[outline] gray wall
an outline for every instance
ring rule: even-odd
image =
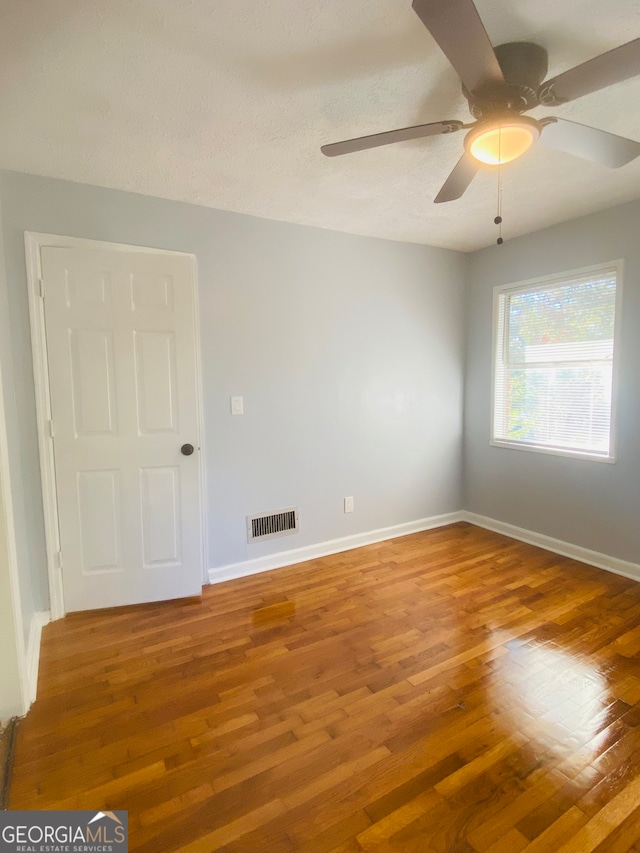
[[[34,612],[48,608],[48,587],[42,564],[42,546],[44,535],[41,497],[37,482],[39,475],[37,448],[35,458],[31,458],[32,447],[24,442],[23,428],[29,432],[29,438],[36,436],[28,415],[21,415],[19,411],[23,398],[23,389],[17,376],[22,375],[27,366],[20,363],[19,353],[16,370],[12,342],[16,347],[16,352],[30,345],[29,324],[22,330],[12,329],[13,304],[5,271],[5,259],[3,235],[0,229],[0,370],[4,401],[4,416],[9,452],[9,470],[2,473],[7,478],[12,497],[15,539],[21,571],[20,584],[20,596],[25,646],[28,640],[31,616]],[[24,475],[34,483],[30,495],[29,484]],[[2,214],[0,193],[0,219]],[[36,502],[29,503],[29,496]],[[27,351],[29,369],[31,364]]]
[[[13,375],[15,418],[9,425],[22,492],[15,513],[23,518],[18,537],[28,610],[46,608],[47,592],[24,255],[24,230],[192,252],[198,259],[209,501],[210,567],[460,509],[465,258],[457,253],[276,222],[133,194],[7,172],[0,179],[6,259],[8,312],[2,321],[4,338],[10,325],[10,353],[3,343],[3,368]],[[244,515],[290,505],[300,506],[301,530],[297,535],[247,546]],[[245,416],[230,416],[229,396],[244,395]],[[355,513],[344,515],[341,502],[346,494],[355,496]]]
[[[24,659],[24,641],[20,634],[21,614],[20,585],[11,568],[11,553],[10,538],[12,522],[10,508],[12,501],[8,467],[5,461],[8,449],[5,426],[6,422],[2,376],[0,374],[0,724],[14,716],[23,714],[25,710],[22,679],[24,675],[22,663]]]
[[[9,567],[9,558],[3,489],[3,471],[0,469],[0,724],[14,716],[23,714],[25,709],[23,701],[20,666],[19,661],[17,615],[14,609],[14,598]]]
[[[632,562],[640,560],[640,202],[618,207],[488,248],[470,256],[465,389],[465,509]],[[489,446],[492,319],[492,291],[495,286],[617,259],[625,259],[620,348],[621,366],[618,402],[617,463],[607,464]]]

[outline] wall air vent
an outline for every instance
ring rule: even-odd
[[[262,513],[247,517],[247,541],[250,542],[288,535],[298,532],[299,528],[298,507],[293,507],[274,512]]]

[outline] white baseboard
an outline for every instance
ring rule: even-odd
[[[49,611],[36,611],[32,616],[30,626],[26,659],[27,675],[27,685],[29,697],[29,703],[35,701],[37,693],[38,675],[40,655],[41,639],[42,628],[50,621],[51,616]]]
[[[463,510],[327,541],[258,558],[208,569],[209,584],[243,577],[349,550],[387,540],[463,521],[558,554],[640,582],[640,565],[614,557],[504,522]]]
[[[555,553],[640,582],[640,565],[614,557],[507,523],[466,511],[462,511],[461,515],[463,520],[472,524]]]
[[[455,523],[464,520],[462,512],[453,512],[349,536],[240,562],[209,569],[209,582],[213,584],[254,574],[350,550],[371,544]]]

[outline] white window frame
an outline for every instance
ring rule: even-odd
[[[493,290],[493,311],[491,391],[490,445],[499,448],[516,450],[608,463],[616,463],[617,439],[617,418],[618,382],[621,342],[621,315],[624,263],[622,259],[566,271],[560,273],[497,286]],[[507,292],[512,293],[549,288],[592,274],[598,274],[615,269],[616,279],[616,290],[613,357],[612,364],[612,388],[609,455],[562,448],[556,448],[495,438],[495,419],[497,367],[500,312],[500,297]]]

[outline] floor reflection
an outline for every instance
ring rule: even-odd
[[[499,700],[502,707],[511,714],[514,727],[526,736],[547,738],[550,746],[565,752],[570,745],[572,751],[581,744],[592,744],[595,753],[598,749],[597,737],[607,725],[607,709],[616,699],[611,694],[607,679],[597,665],[582,656],[573,654],[554,643],[546,642],[512,640],[505,644],[510,653],[494,661],[495,687],[501,694]]]

